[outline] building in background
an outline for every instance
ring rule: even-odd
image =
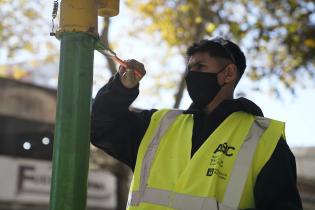
[[[299,148],[293,148],[292,150],[295,155],[297,168],[298,181],[298,185],[303,204],[304,210],[314,210],[315,208],[315,147],[304,147]]]
[[[0,210],[48,210],[51,175],[51,165],[53,145],[53,141],[57,94],[56,90],[45,88],[15,80],[0,78],[0,99],[1,97],[0,109]],[[88,197],[87,202],[88,210],[116,210],[121,209],[125,205],[130,173],[124,166],[95,148],[91,146],[90,168],[88,182]]]

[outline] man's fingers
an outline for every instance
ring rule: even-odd
[[[134,59],[129,59],[131,60],[125,60],[126,64],[127,64],[128,68],[134,70],[134,73],[137,78],[140,79],[146,74],[146,72],[143,64]]]
[[[139,69],[138,71],[137,68],[134,72],[135,76],[140,79],[141,78],[145,75],[141,73]]]
[[[125,74],[127,70],[125,67],[120,65],[119,68],[118,72],[121,77],[123,77]]]

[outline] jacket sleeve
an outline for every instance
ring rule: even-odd
[[[297,187],[297,182],[296,167],[295,158],[285,140],[281,138],[278,143],[273,154],[270,159],[263,168],[259,175],[258,175],[254,190],[254,194],[256,207],[257,210],[277,210],[281,209],[294,210],[301,210],[302,206],[301,199]]]
[[[139,90],[138,86],[130,89],[124,87],[121,83],[117,73],[114,77],[112,77],[106,85],[100,89],[96,96],[92,106],[91,129],[91,143],[115,158],[121,161],[127,165],[133,170],[135,165],[138,149],[142,138],[149,124],[151,116],[155,110],[145,110],[137,112],[129,110],[129,107],[139,94]]]

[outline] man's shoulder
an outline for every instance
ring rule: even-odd
[[[235,101],[242,111],[249,113],[255,116],[259,116],[263,117],[264,116],[262,111],[260,107],[255,103],[249,99],[242,97],[241,98],[235,99]]]

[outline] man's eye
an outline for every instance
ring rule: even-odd
[[[188,67],[188,70],[191,71],[201,71],[204,67],[204,65],[202,64],[195,64],[190,67]]]
[[[201,70],[202,69],[204,65],[200,64],[197,64],[196,67],[197,70]]]

